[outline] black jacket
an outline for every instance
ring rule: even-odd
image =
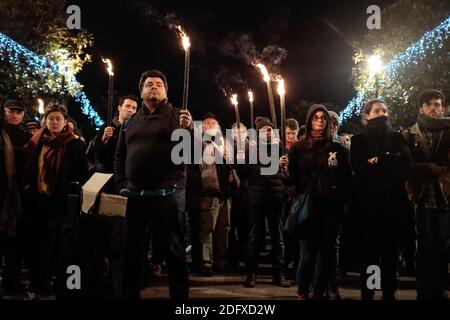
[[[300,141],[294,145],[289,153],[289,178],[287,183],[294,185],[298,194],[305,192],[314,183],[312,190],[314,201],[318,206],[317,215],[326,215],[331,207],[334,212],[343,215],[344,211],[344,206],[349,196],[352,178],[352,174],[349,162],[349,157],[348,150],[339,143],[335,142],[331,143],[326,149],[322,149],[315,146],[308,148]],[[319,210],[323,208],[326,210]]]
[[[335,241],[341,223],[342,223],[345,213],[345,206],[348,201],[350,191],[352,175],[349,163],[348,151],[340,144],[336,142],[328,144],[317,143],[309,147],[301,140],[294,145],[289,153],[289,178],[285,181],[289,185],[294,185],[297,194],[309,192],[310,200],[308,209],[310,217],[299,232],[298,237],[305,240],[317,241],[319,243],[329,243]]]
[[[368,217],[384,217],[387,219],[396,218],[391,214],[404,203],[406,195],[404,186],[405,176],[410,164],[410,153],[401,134],[394,132],[387,132],[384,141],[382,148],[377,153],[366,132],[352,137],[351,148],[351,162],[355,175],[355,188],[357,195],[360,211]],[[378,163],[374,164],[370,164],[367,160],[378,156]]]
[[[270,164],[263,164],[259,156],[259,149],[262,147],[261,144],[257,144],[255,149],[256,153],[255,156],[256,163],[251,163],[250,154],[250,148],[247,142],[246,149],[245,164],[239,164],[236,166],[238,175],[242,182],[245,182],[248,186],[248,192],[249,202],[254,203],[261,203],[267,201],[267,199],[271,199],[271,201],[284,201],[284,183],[278,165],[279,156],[275,159],[277,168],[277,173],[270,175],[265,175],[261,174],[261,169],[270,167]],[[268,156],[270,156],[270,145],[267,149],[268,151]],[[278,145],[279,155],[281,154],[281,147]]]
[[[24,170],[26,159],[25,147],[31,139],[32,135],[26,131],[22,129],[20,125],[15,126],[9,125],[5,125],[4,129],[7,133],[10,139],[14,149],[14,155],[15,159],[16,169],[19,174],[20,175]]]
[[[179,142],[171,141],[171,136],[174,130],[180,128],[179,123],[180,109],[174,107],[169,103],[162,103],[152,114],[144,104],[130,120],[121,127],[115,155],[114,168],[114,172],[116,183],[119,189],[126,187],[127,188],[140,190],[147,189],[157,189],[174,186],[181,188],[185,188],[186,180],[186,171],[184,163],[177,165],[172,162],[171,155],[172,148]]]
[[[89,176],[96,172],[105,173],[114,173],[114,163],[115,151],[117,144],[121,126],[116,117],[112,122],[112,126],[114,129],[112,137],[108,139],[107,143],[103,144],[102,140],[103,134],[103,129],[98,133],[89,144],[86,152],[89,166]]]

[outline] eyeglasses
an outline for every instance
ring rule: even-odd
[[[316,121],[316,122],[320,120],[325,121],[326,121],[326,117],[323,116],[321,117],[314,116],[312,120],[312,121]]]

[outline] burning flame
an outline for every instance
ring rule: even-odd
[[[190,47],[190,40],[186,33],[183,30],[180,25],[177,28],[181,36],[182,40],[182,44],[185,51],[187,51]]]
[[[270,77],[268,72],[266,68],[263,64],[260,63],[256,65],[260,70],[263,75],[263,78],[265,82],[269,82],[270,81]]]
[[[231,103],[236,106],[238,105],[237,96],[237,94],[233,94],[231,98]]]
[[[43,114],[45,113],[44,106],[44,101],[40,98],[36,99],[38,100],[39,107],[38,108],[38,113],[42,115]]]
[[[284,81],[282,78],[276,81],[278,81],[278,93],[280,96],[285,95],[285,90]]]
[[[249,101],[251,102],[255,101],[254,100],[253,94],[251,90],[248,91]]]
[[[108,73],[110,76],[114,76],[112,63],[111,63],[110,59],[106,59],[102,58],[102,61],[108,65],[107,69]]]

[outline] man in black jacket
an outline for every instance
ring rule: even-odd
[[[143,101],[142,107],[121,129],[116,150],[114,168],[115,179],[121,194],[128,196],[128,200],[126,216],[128,229],[125,250],[123,286],[123,298],[128,299],[140,299],[140,272],[143,260],[144,241],[147,223],[151,223],[151,229],[159,228],[164,236],[163,243],[168,269],[169,290],[171,299],[180,300],[188,299],[189,288],[185,252],[184,225],[185,195],[186,169],[184,164],[175,164],[171,158],[171,152],[176,143],[171,138],[173,131],[179,128],[192,128],[192,121],[189,111],[176,109],[167,100],[167,83],[165,75],[161,72],[156,70],[143,72],[139,83],[139,87]]]
[[[271,238],[272,252],[273,284],[282,287],[289,287],[289,282],[285,279],[283,271],[284,257],[284,244],[282,232],[282,213],[284,197],[284,185],[282,177],[278,169],[278,159],[280,147],[279,139],[275,137],[274,130],[274,125],[268,118],[258,117],[255,119],[258,136],[258,142],[256,146],[249,145],[249,151],[246,157],[246,165],[237,166],[238,170],[239,176],[248,181],[248,210],[249,232],[246,261],[247,277],[244,286],[249,287],[255,287],[258,264],[259,253],[264,242],[265,230],[265,219],[267,218]],[[263,170],[271,167],[275,158],[276,162],[277,160],[275,173]],[[260,155],[264,154],[264,148],[267,152],[266,155],[270,161],[266,164]],[[254,146],[257,150],[257,159],[252,159],[253,152],[251,151]]]
[[[31,139],[32,135],[23,129],[22,124],[25,113],[25,107],[21,101],[15,100],[7,100],[4,106],[4,130],[8,135],[14,151],[14,158],[16,171],[19,175],[23,174],[26,160],[25,147]],[[25,241],[24,237],[26,232],[24,230],[25,224],[23,216],[18,218],[17,225],[17,234],[13,237],[9,237],[8,251],[5,258],[5,268],[3,272],[3,280],[5,294],[14,294],[24,292],[25,287],[19,280],[21,264],[21,256],[24,252]],[[22,191],[20,183],[17,184],[19,195]]]
[[[120,99],[118,107],[118,113],[117,117],[113,119],[111,125],[104,128],[103,132],[96,135],[90,143],[86,152],[87,154],[89,165],[89,173],[92,174],[95,172],[108,173],[113,173],[114,160],[114,156],[121,125],[134,114],[136,113],[138,104],[138,98],[133,95],[126,95]]]
[[[420,113],[416,124],[410,129],[404,132],[412,157],[412,163],[408,174],[407,189],[409,198],[414,203],[417,237],[416,267],[417,293],[417,299],[447,299],[445,291],[447,281],[448,265],[446,250],[446,242],[450,237],[450,215],[448,199],[443,187],[450,168],[450,118],[443,117],[445,98],[442,92],[435,90],[429,90],[420,94],[418,101]]]

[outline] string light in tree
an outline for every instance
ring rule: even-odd
[[[425,33],[423,35],[419,40],[402,52],[396,55],[385,67],[382,73],[382,76],[388,84],[394,82],[396,78],[400,76],[400,71],[405,68],[412,65],[417,65],[423,61],[427,56],[435,54],[438,50],[443,48],[450,35],[450,16],[449,16],[432,30]],[[355,115],[359,115],[367,94],[370,92],[370,84],[366,83],[360,91],[350,100],[345,108],[341,112],[339,116],[341,123],[349,119]],[[407,101],[408,95],[405,91],[401,98]]]
[[[81,110],[94,124],[97,128],[103,125],[104,121],[100,117],[91,104],[85,93],[81,89],[81,85],[77,80],[73,73],[69,71],[65,63],[58,64],[45,56],[39,56],[13,40],[4,34],[0,32],[0,60],[9,62],[11,64],[22,69],[25,73],[29,73],[46,78],[60,75],[64,77],[68,88],[74,88],[75,93],[74,95],[77,102],[81,103],[82,107]],[[54,91],[59,89],[53,89]]]

